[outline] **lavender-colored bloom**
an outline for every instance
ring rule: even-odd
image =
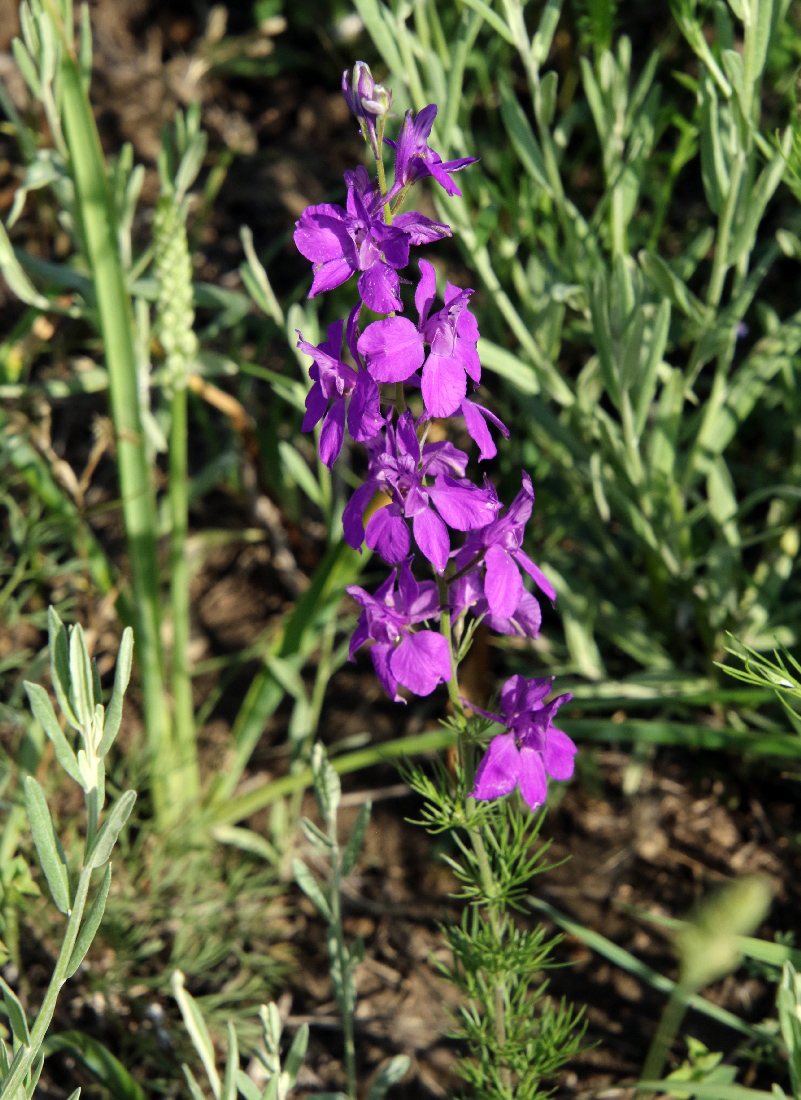
[[[342,90],[349,108],[359,121],[362,133],[369,142],[376,158],[380,157],[380,144],[376,126],[376,119],[388,115],[392,98],[391,91],[382,84],[376,83],[367,64],[362,61],[356,61],[351,76],[346,69],[342,75]]]
[[[466,399],[461,402],[460,410],[464,418],[468,433],[479,448],[479,457],[481,461],[494,457],[497,453],[497,449],[486,423],[487,419],[503,434],[505,438],[509,438],[509,430],[498,417],[489,410],[478,404]]]
[[[354,440],[364,442],[375,436],[385,424],[380,411],[380,394],[374,379],[364,370],[355,370],[341,360],[342,337],[346,322],[340,321],[333,322],[328,328],[326,341],[316,347],[304,340],[298,329],[298,346],[315,360],[308,372],[314,382],[306,398],[306,412],[302,425],[302,431],[309,431],[322,419],[323,423],[320,435],[320,458],[330,469],[340,452],[344,437],[346,406],[348,431]],[[357,349],[359,304],[352,311],[347,321],[346,342],[357,365],[362,366]]]
[[[518,675],[510,678],[502,688],[500,702],[501,715],[493,714],[471,705],[473,710],[506,726],[508,732],[493,738],[478,768],[472,795],[479,800],[488,800],[504,796],[519,786],[522,796],[532,810],[543,804],[547,793],[547,778],[568,779],[573,775],[576,746],[566,734],[553,726],[553,719],[560,706],[572,698],[570,694],[560,696],[546,704],[544,700],[551,690],[552,679],[528,679]]]
[[[436,295],[436,275],[433,266],[425,260],[420,260],[421,277],[414,296],[419,318],[417,326],[406,317],[391,317],[371,323],[360,338],[357,346],[366,359],[367,368],[376,380],[383,383],[406,381],[422,366],[422,394],[428,414],[434,417],[446,417],[455,413],[466,398],[468,374],[477,386],[482,373],[476,346],[479,335],[476,319],[467,307],[473,290],[461,290],[448,283],[444,297],[445,307],[430,316],[430,311]],[[427,358],[424,350],[427,343],[430,349]]]
[[[539,568],[522,549],[524,530],[532,511],[534,494],[530,476],[523,471],[523,487],[507,511],[481,530],[470,534],[456,556],[456,572],[466,569],[476,558],[475,569],[484,568],[483,591],[491,615],[502,620],[513,618],[520,604],[524,590],[520,567],[532,578],[537,586],[553,601],[556,597],[555,590]]]
[[[417,582],[411,573],[410,559],[406,559],[400,569],[397,591],[395,588],[396,569],[372,596],[359,586],[348,586],[347,591],[363,608],[349,647],[349,656],[352,660],[356,650],[368,641],[374,641],[370,653],[375,670],[383,687],[395,702],[404,701],[398,693],[398,684],[403,685],[415,694],[423,696],[430,694],[438,684],[450,680],[451,662],[448,643],[441,633],[427,629],[412,631],[411,626],[439,616],[440,611],[437,587],[434,582]]]
[[[396,142],[385,139],[396,151],[394,184],[391,195],[420,178],[431,176],[451,195],[458,196],[462,193],[451,179],[450,174],[477,160],[473,157],[466,157],[444,163],[439,154],[428,146],[428,140],[437,111],[435,103],[424,107],[414,119],[411,110],[407,112]]]
[[[367,481],[355,491],[342,514],[345,540],[356,549],[364,540],[390,564],[401,562],[410,552],[410,536],[406,520],[411,518],[414,537],[420,550],[440,575],[444,572],[450,552],[449,527],[461,531],[470,531],[492,522],[498,509],[497,496],[492,488],[480,489],[464,477],[468,456],[448,442],[420,445],[411,412],[407,410],[400,418],[395,429],[388,419],[384,449],[373,453]],[[361,514],[378,489],[389,493],[391,502],[372,514],[365,529]],[[433,478],[432,484],[426,484],[427,477]]]
[[[387,225],[384,216],[384,202],[376,182],[371,182],[365,168],[360,165],[355,171],[344,173],[348,191],[346,209],[334,204],[325,203],[307,207],[296,224],[294,241],[301,254],[313,263],[314,277],[309,297],[337,287],[358,271],[358,290],[363,302],[374,312],[385,313],[402,310],[397,270],[407,266],[410,246],[430,242],[450,234],[449,227],[413,212],[397,217],[391,225]]]

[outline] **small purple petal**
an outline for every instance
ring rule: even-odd
[[[432,417],[447,417],[456,412],[465,397],[467,387],[465,369],[460,361],[452,357],[439,355],[432,351],[425,362],[422,374],[422,393],[426,408]]]
[[[497,798],[511,793],[517,784],[520,764],[520,757],[513,734],[502,734],[493,738],[477,770],[472,796],[478,800],[487,800]]]
[[[311,430],[322,418],[326,411],[328,402],[328,398],[323,393],[320,382],[315,382],[312,386],[307,395],[305,403],[306,411],[302,424],[302,431],[306,432]]]
[[[377,313],[389,313],[402,310],[403,305],[399,295],[399,278],[396,272],[385,263],[379,261],[372,264],[367,270],[363,271],[358,280],[358,291],[363,302],[368,308]]]
[[[349,278],[355,268],[346,259],[332,259],[323,263],[314,270],[314,277],[308,297],[312,298],[339,286]]]
[[[574,771],[574,758],[577,751],[577,747],[566,733],[555,728],[551,728],[548,732],[543,757],[546,771],[553,779],[562,780],[571,778]]]
[[[391,659],[394,653],[394,648],[392,644],[375,643],[370,650],[370,655],[378,678],[384,689],[393,701],[406,703],[404,699],[398,694],[398,681],[391,668]]]
[[[547,795],[547,781],[541,753],[524,745],[520,750],[520,770],[518,779],[521,793],[531,810],[535,810],[544,803]]]
[[[369,548],[376,550],[390,564],[400,563],[408,554],[410,547],[410,537],[408,528],[396,505],[390,504],[375,511],[367,523],[365,540]]]
[[[324,420],[320,435],[319,446],[321,460],[330,469],[340,453],[344,437],[345,409],[345,399],[339,399],[333,403]]]
[[[513,555],[518,563],[529,575],[534,581],[537,586],[553,601],[556,599],[556,592],[552,585],[547,579],[544,574],[525,552],[521,550],[515,550]]]
[[[416,542],[421,552],[431,563],[438,574],[443,575],[447,565],[450,549],[450,544],[447,529],[444,523],[432,509],[428,508],[413,517],[413,531]]]
[[[418,264],[422,274],[415,292],[415,304],[419,317],[421,327],[427,321],[431,307],[436,296],[436,275],[434,267],[426,260],[421,259]]]
[[[424,630],[414,634],[406,634],[392,655],[390,662],[391,671],[398,681],[415,694],[422,696],[428,696],[439,683],[448,681],[451,675],[449,647],[445,638],[439,633]]]
[[[371,479],[357,488],[344,508],[342,519],[344,540],[355,549],[359,549],[365,537],[365,531],[363,521],[363,513],[372,498],[378,487],[377,483]]]
[[[364,370],[357,377],[348,411],[348,429],[352,439],[358,442],[364,442],[375,437],[385,424],[380,409],[380,394],[376,381]]]
[[[365,357],[370,374],[379,382],[386,383],[404,381],[422,365],[425,357],[423,336],[410,319],[402,317],[392,317],[374,322],[368,326],[358,341],[358,351]],[[378,312],[390,312],[387,310],[378,310]]]
[[[488,547],[485,556],[486,570],[484,592],[491,614],[502,619],[508,619],[514,614],[520,602],[523,592],[523,582],[516,564],[508,553],[499,544]]]
[[[438,476],[433,485],[428,487],[428,492],[440,515],[451,528],[462,531],[477,529],[489,524],[495,517],[497,510],[497,498],[492,491],[479,489],[474,486],[462,486],[448,476]]]

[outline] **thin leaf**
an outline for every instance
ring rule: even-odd
[[[53,1035],[49,1035],[45,1042],[45,1052],[49,1055],[58,1051],[69,1055],[95,1076],[98,1081],[109,1090],[114,1100],[145,1100],[145,1093],[141,1086],[135,1081],[122,1063],[108,1050],[104,1044],[92,1036],[77,1030],[72,1030]]]
[[[91,907],[82,924],[71,955],[66,975],[68,979],[73,976],[83,961],[93,941],[103,917],[111,880],[111,863],[108,863],[103,878]]]
[[[68,871],[58,848],[49,809],[42,789],[34,777],[29,775],[25,777],[24,792],[26,810],[38,856],[55,904],[62,913],[67,914],[71,907]]]
[[[172,973],[171,984],[172,992],[178,1004],[186,1027],[196,1051],[200,1057],[216,1100],[220,1100],[221,1083],[215,1064],[214,1050],[208,1030],[197,1003],[184,987],[184,974],[177,969]],[[197,1092],[202,1096],[198,1087]],[[185,1066],[183,1071],[188,1072]]]
[[[367,1095],[367,1100],[382,1100],[389,1088],[400,1081],[408,1071],[410,1064],[409,1056],[401,1054],[395,1056],[380,1069],[373,1082]]]
[[[290,1081],[290,1087],[295,1085],[300,1068],[307,1051],[309,1035],[309,1025],[305,1023],[298,1028],[284,1063],[284,1072]]]
[[[127,790],[119,797],[112,807],[91,848],[86,857],[86,866],[94,869],[100,867],[109,860],[114,846],[122,829],[127,821],[133,808],[137,796],[135,791]]]
[[[83,780],[75,753],[69,744],[59,724],[48,694],[42,686],[25,681],[24,685],[32,711],[53,744],[56,758],[67,773],[74,781],[83,787]]]
[[[351,834],[342,854],[342,875],[348,875],[352,871],[360,853],[371,811],[371,803],[368,799],[362,806]]]
[[[105,714],[103,736],[98,747],[98,754],[101,759],[106,755],[118,732],[123,710],[123,700],[129,681],[131,672],[134,638],[132,629],[128,626],[123,633],[117,659],[113,691]]]
[[[292,864],[293,874],[298,885],[310,899],[324,918],[330,922],[332,918],[332,912],[329,902],[320,886],[305,863],[299,859],[293,859]]]
[[[31,1039],[24,1010],[18,998],[2,977],[0,977],[0,988],[2,992],[5,1009],[15,1039],[20,1045],[30,1047]]]
[[[237,1090],[237,1074],[239,1070],[239,1054],[237,1036],[233,1024],[229,1019],[227,1024],[228,1040],[228,1052],[221,1094],[221,1100],[236,1100]]]

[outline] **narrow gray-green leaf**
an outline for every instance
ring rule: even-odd
[[[113,805],[86,858],[86,866],[95,869],[107,862],[120,833],[132,810],[137,797],[135,791],[129,790],[121,795]]]
[[[64,716],[74,729],[80,730],[80,724],[69,701],[71,680],[70,675],[68,638],[66,629],[55,608],[48,608],[48,628],[51,678],[58,702]]]
[[[101,758],[106,755],[118,732],[123,710],[123,699],[130,679],[134,638],[132,629],[128,626],[123,633],[116,664],[114,686],[105,715],[103,735],[98,750],[98,754]]]
[[[71,955],[66,975],[68,979],[73,976],[84,959],[100,925],[104,912],[109,890],[111,878],[111,866],[109,862],[106,867],[105,872],[96,896],[89,911],[82,924]]]
[[[57,759],[69,776],[82,786],[82,779],[76,756],[68,742],[60,726],[48,694],[42,686],[25,681],[24,685],[33,714],[41,724],[45,732],[52,742]]]
[[[236,1075],[236,1082],[238,1090],[246,1100],[262,1100],[262,1091],[245,1072],[239,1069]]]
[[[227,1024],[228,1040],[228,1052],[221,1096],[221,1100],[236,1100],[237,1090],[237,1074],[239,1067],[239,1055],[237,1037],[233,1024],[229,1019]]]
[[[24,303],[42,310],[47,310],[50,306],[48,300],[36,290],[17,259],[4,225],[0,220],[0,269],[11,291]]]
[[[220,1098],[221,1083],[215,1064],[214,1048],[205,1022],[195,1000],[184,987],[184,974],[179,970],[174,970],[171,980],[171,987],[194,1046],[202,1062],[216,1100]],[[185,1066],[184,1067],[188,1082],[191,1075]]]
[[[382,1100],[389,1088],[401,1080],[409,1069],[410,1061],[409,1056],[401,1054],[395,1056],[383,1066],[375,1078],[367,1096],[367,1100]]]
[[[30,775],[25,777],[24,790],[26,810],[38,856],[55,904],[63,914],[67,914],[71,907],[68,872],[66,866],[59,853],[51,817],[43,791],[38,782]]]
[[[203,1092],[189,1068],[186,1064],[182,1064],[182,1069],[193,1100],[207,1100]]]
[[[333,841],[317,826],[307,818],[301,816],[300,823],[300,828],[307,840],[312,844],[320,847],[324,849],[329,849],[333,847]]]
[[[368,799],[362,806],[351,834],[342,854],[342,874],[347,875],[352,871],[360,853],[371,811],[371,803]]]
[[[24,1010],[17,996],[1,976],[0,982],[6,1014],[9,1020],[13,1034],[18,1043],[25,1046],[30,1046],[31,1042],[27,1021]]]
[[[307,866],[302,860],[294,859],[292,863],[293,874],[298,885],[314,904],[327,921],[332,921],[332,913],[330,905],[321,887],[315,879]]]
[[[75,714],[84,730],[91,729],[92,718],[94,707],[94,689],[92,669],[82,625],[78,623],[71,628],[69,643],[69,658],[71,689],[71,700]]]
[[[290,1087],[295,1085],[300,1068],[307,1051],[309,1034],[308,1024],[303,1023],[296,1033],[284,1063],[284,1071],[289,1079]]]
[[[552,194],[543,155],[529,123],[508,81],[501,79],[499,85],[501,112],[506,130],[518,156],[529,175],[550,195]]]

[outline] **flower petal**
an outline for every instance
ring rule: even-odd
[[[433,485],[427,490],[440,515],[451,528],[462,531],[477,529],[487,525],[494,519],[497,511],[497,498],[492,491],[478,488],[472,485],[463,486],[448,476],[437,476]]]
[[[324,262],[314,269],[314,277],[308,297],[312,298],[339,286],[349,278],[355,269],[354,265],[345,259],[334,259]]]
[[[404,699],[398,694],[398,681],[391,669],[391,661],[394,651],[393,644],[378,643],[371,647],[370,654],[377,676],[384,689],[393,701],[406,703]]]
[[[509,794],[517,785],[520,766],[520,757],[513,734],[500,734],[492,739],[484,756],[478,766],[472,796],[478,800],[489,800]]]
[[[403,310],[403,304],[399,296],[399,278],[396,271],[380,260],[371,265],[367,270],[363,271],[358,280],[358,289],[361,299],[368,308],[377,313],[388,313]]]
[[[425,357],[423,337],[412,321],[404,317],[391,317],[371,323],[358,340],[358,352],[366,358],[368,371],[376,381],[385,383],[404,381],[422,365]],[[377,312],[388,312],[388,310],[377,310]]]
[[[393,564],[400,562],[408,555],[410,547],[410,538],[408,528],[396,505],[390,504],[376,510],[367,522],[365,541],[369,548],[376,550],[388,563]]]
[[[523,746],[520,750],[520,764],[519,783],[521,794],[531,810],[535,810],[544,803],[547,796],[547,783],[545,770],[540,752],[534,749]]]
[[[449,535],[445,524],[430,507],[413,516],[413,531],[416,542],[421,552],[431,563],[438,574],[443,575],[447,565],[450,549]]]
[[[553,601],[557,598],[555,590],[544,574],[525,552],[521,550],[513,551],[514,556],[518,563],[531,577],[539,588]]]
[[[513,559],[502,546],[496,544],[489,547],[485,554],[486,569],[484,591],[491,614],[503,619],[508,619],[514,614],[520,602],[523,592],[523,584],[521,575]]]
[[[466,395],[467,383],[464,367],[460,361],[450,356],[439,355],[432,351],[427,358],[422,374],[422,393],[426,408],[432,417],[447,417],[456,412]]]
[[[422,696],[429,695],[439,683],[448,681],[451,673],[449,647],[445,638],[439,633],[424,630],[413,634],[406,634],[392,655],[390,662],[391,671],[398,681],[415,694]]]
[[[348,410],[348,429],[352,439],[359,442],[364,442],[375,437],[385,424],[380,409],[380,394],[376,382],[365,370],[358,374]]]
[[[365,536],[363,517],[364,511],[378,487],[374,479],[370,479],[356,489],[343,510],[342,522],[344,539],[354,549],[360,548]]]
[[[319,446],[320,458],[330,470],[340,453],[344,437],[345,409],[345,400],[341,398],[334,401],[324,420],[320,435]]]
[[[552,778],[559,780],[569,779],[573,775],[574,767],[574,757],[578,749],[569,736],[559,729],[552,728],[548,733],[543,754],[545,769]]]

